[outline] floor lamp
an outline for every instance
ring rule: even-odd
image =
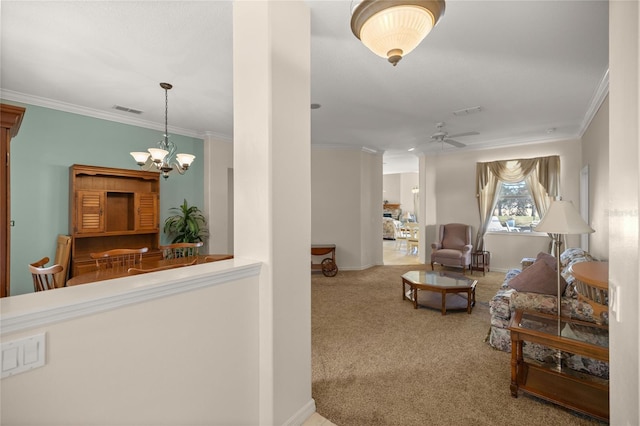
[[[557,335],[561,336],[561,272],[560,257],[562,241],[560,236],[572,234],[582,234],[595,232],[582,218],[577,210],[574,206],[571,201],[564,201],[559,199],[552,202],[544,216],[534,230],[538,232],[550,233],[554,242],[557,274]],[[558,352],[558,369],[561,369],[561,358]]]

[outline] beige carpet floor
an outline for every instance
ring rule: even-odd
[[[318,413],[339,426],[412,425],[592,425],[600,422],[526,395],[512,398],[510,394],[510,354],[493,349],[485,342],[490,320],[488,302],[498,289],[504,277],[504,273],[490,272],[484,278],[478,271],[473,276],[478,279],[476,295],[477,303],[470,316],[465,311],[449,312],[444,316],[437,310],[425,308],[414,310],[411,302],[402,300],[400,276],[407,271],[426,267],[414,265],[378,266],[362,271],[341,271],[334,278],[312,273],[312,395],[316,403]]]

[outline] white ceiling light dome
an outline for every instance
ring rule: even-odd
[[[443,15],[445,8],[444,0],[425,1],[421,0],[362,0],[353,10],[351,22],[351,27],[354,34],[367,47],[378,56],[385,58],[395,66],[403,56],[414,50],[432,29]]]

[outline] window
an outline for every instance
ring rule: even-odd
[[[531,195],[524,181],[514,183],[499,182],[501,187],[499,192],[498,199],[488,231],[493,232],[532,232],[540,219]]]

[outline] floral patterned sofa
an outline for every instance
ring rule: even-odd
[[[517,309],[535,310],[543,313],[556,314],[557,308],[556,294],[557,290],[557,272],[553,271],[556,277],[554,287],[553,294],[544,294],[544,292],[533,292],[518,290],[510,287],[509,283],[527,268],[537,264],[543,256],[550,256],[541,252],[536,259],[523,259],[523,269],[513,269],[508,271],[501,287],[497,293],[490,301],[491,326],[487,340],[492,347],[507,352],[511,352],[511,342],[510,333],[508,329],[511,317]],[[571,275],[570,268],[574,263],[596,260],[589,253],[577,248],[570,248],[561,253],[561,276],[567,284],[561,299],[561,309],[565,315],[570,311],[571,318],[608,325],[608,316],[606,310],[600,318],[594,318],[593,309],[588,303],[578,300],[575,285],[575,278]],[[609,367],[607,363],[572,354],[566,354],[563,361],[568,368],[603,378],[608,380],[609,374]],[[552,362],[555,351],[543,346],[529,342],[524,342],[523,349],[526,356],[542,362]]]

